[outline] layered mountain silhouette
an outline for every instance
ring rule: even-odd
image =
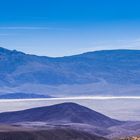
[[[89,139],[90,140],[100,140],[115,139],[124,138],[130,136],[138,136],[139,134],[140,126],[140,122],[120,121],[113,119],[95,111],[75,103],[67,102],[68,103],[63,103],[50,106],[34,108],[21,111],[9,112],[4,113],[0,113],[0,139],[10,140],[13,139],[19,139],[21,136],[21,139],[26,140],[53,140],[51,139],[57,140],[61,140],[65,139],[72,140],[77,140],[78,139],[85,140]]]
[[[63,104],[59,104],[50,106],[35,108],[21,111],[2,113],[0,113],[0,122],[3,123],[8,123],[27,122],[45,122],[56,125],[59,124],[77,123],[82,124],[87,124],[92,125],[98,127],[108,127],[116,125],[122,124],[123,122],[112,119],[104,115],[85,107],[74,103],[61,103]]]
[[[51,58],[53,57],[38,56],[26,54],[15,50],[11,51],[0,47],[0,93],[18,92],[25,93],[33,93],[48,94],[54,96],[66,96],[89,95],[139,95],[140,91],[140,50],[109,50],[90,52],[72,56]]]

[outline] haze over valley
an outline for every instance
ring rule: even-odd
[[[85,0],[17,0],[1,0],[0,3],[0,140],[140,140],[140,0]]]

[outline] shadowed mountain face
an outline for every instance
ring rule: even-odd
[[[57,58],[46,57],[42,57],[38,56],[25,54],[21,52],[15,51],[11,51],[0,47],[0,81],[1,93],[5,93],[10,91],[14,92],[41,93],[48,93],[53,96],[57,96],[68,95],[70,96],[75,95],[95,95],[93,94],[100,95],[139,95],[140,89],[140,51],[136,50],[119,50],[101,51],[91,52],[73,56]]]
[[[19,132],[21,131],[9,132],[0,132],[0,139],[3,140],[107,140],[106,138],[100,137],[93,134],[90,134],[86,132],[73,130],[71,129],[67,129],[67,128],[65,129],[53,129],[41,131],[23,131]]]
[[[99,126],[104,127],[108,127],[116,125],[123,123],[122,122],[112,119],[99,113],[87,108],[77,104],[73,103],[62,103],[64,104],[60,104],[46,107],[35,108],[21,111],[14,112],[2,113],[0,115],[0,122],[3,123],[8,123],[27,122],[45,122],[53,124],[58,124],[77,123],[93,125],[99,127]]]

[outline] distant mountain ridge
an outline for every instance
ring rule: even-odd
[[[0,92],[3,93],[13,92],[44,93],[48,93],[53,96],[66,96],[89,95],[139,95],[140,91],[140,50],[107,50],[91,52],[81,54],[72,56],[62,57],[58,57],[54,58],[42,56],[30,55],[14,50],[12,51],[4,48],[0,48],[0,88],[1,86]]]

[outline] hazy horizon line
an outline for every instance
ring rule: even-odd
[[[37,98],[23,99],[0,99],[0,102],[6,102],[21,101],[36,101],[51,100],[107,100],[122,99],[140,99],[140,96],[77,96],[75,97],[63,97],[49,98]]]

